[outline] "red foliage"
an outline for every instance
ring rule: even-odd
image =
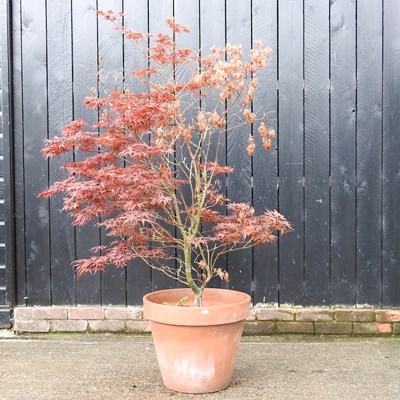
[[[221,142],[230,131],[225,127],[228,112],[243,124],[256,125],[266,150],[271,146],[271,139],[275,133],[260,122],[250,108],[257,85],[257,71],[264,66],[270,50],[259,45],[250,52],[249,60],[245,61],[240,46],[229,45],[223,48],[213,48],[209,56],[200,59],[190,49],[178,49],[172,35],[190,31],[172,19],[165,21],[173,33],[155,35],[136,32],[115,23],[122,16],[111,11],[100,11],[100,15],[116,24],[116,28],[141,49],[151,67],[133,71],[133,75],[147,84],[148,92],[132,93],[128,90],[112,92],[103,98],[89,97],[84,100],[86,106],[99,112],[98,122],[90,129],[82,118],[72,122],[64,128],[61,136],[47,141],[43,154],[47,157],[55,157],[65,153],[82,153],[80,160],[63,164],[67,178],[54,184],[39,196],[64,195],[64,208],[73,218],[73,224],[82,225],[102,217],[100,225],[113,240],[109,245],[95,248],[98,253],[89,259],[76,261],[78,274],[103,270],[109,263],[122,267],[135,258],[145,259],[152,266],[189,284],[193,271],[198,273],[197,281],[203,288],[214,275],[228,280],[228,274],[217,267],[218,256],[229,251],[273,242],[277,231],[284,233],[291,230],[289,223],[277,211],[266,211],[263,215],[255,216],[253,208],[246,204],[230,203],[221,190],[217,175],[232,173],[232,168],[218,163]],[[184,271],[171,271],[162,262],[171,258],[171,247],[178,252],[178,264],[184,266]],[[209,112],[199,107],[199,98],[215,98],[215,108]],[[255,143],[250,137],[248,151],[253,155]],[[187,254],[199,267],[187,266]],[[187,68],[192,74],[175,73],[178,68]],[[179,231],[178,238],[172,234],[171,226]],[[151,47],[147,48],[147,40],[151,39]]]

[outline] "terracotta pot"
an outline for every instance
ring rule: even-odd
[[[175,391],[189,393],[206,393],[218,391],[226,388],[232,380],[233,370],[245,319],[249,313],[251,300],[249,295],[236,291],[220,289],[207,289],[203,292],[203,307],[190,307],[193,301],[193,296],[190,289],[173,289],[154,292],[144,296],[144,314],[149,320],[162,377],[166,387]],[[185,301],[182,306],[173,306],[187,295],[190,299]],[[169,305],[161,304],[166,301]]]

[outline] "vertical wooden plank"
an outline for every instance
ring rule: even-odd
[[[225,24],[225,0],[200,0],[200,41],[201,57],[209,56],[211,47],[224,47],[226,39]],[[217,145],[217,137],[215,134],[212,139],[213,141],[210,147],[210,153],[209,158],[216,161],[221,165],[226,166],[226,137],[221,143],[218,158],[216,153]],[[214,110],[217,105],[216,99],[206,98],[201,100],[202,109],[207,111]],[[223,270],[228,270],[226,254],[219,259],[217,267]],[[210,282],[209,287],[225,287],[225,282],[216,277]],[[221,181],[221,190],[225,195],[226,185],[226,179],[225,175],[221,175],[217,178]],[[225,209],[221,206],[220,212],[225,212]],[[221,107],[220,114],[225,110]],[[203,228],[207,229],[207,225]]]
[[[16,305],[26,305],[26,288],[25,235],[25,209],[24,178],[24,148],[23,125],[23,89],[22,58],[22,23],[21,6],[20,1],[13,2],[12,13],[12,48],[13,70],[12,74],[13,78],[13,105],[14,155],[14,171],[15,193],[15,233],[16,241],[15,245],[16,279]]]
[[[128,264],[127,269],[127,305],[138,305],[142,303],[143,296],[151,290],[151,273],[149,267],[141,260],[136,260]],[[137,79],[132,76],[131,71],[138,68],[147,68],[147,61],[139,50],[135,49],[131,42],[125,39],[124,44],[124,58],[125,80],[126,88],[133,92],[140,92],[147,91],[147,87]],[[136,1],[125,1],[124,6],[124,11],[125,15],[124,20],[125,26],[140,32],[148,32],[148,0],[138,0]]]
[[[5,265],[0,265],[0,278],[3,293],[5,291],[5,302],[8,306],[4,308],[0,324],[7,328],[10,328],[10,305],[14,305],[16,297],[15,288],[15,254],[14,195],[14,158],[12,107],[12,60],[10,52],[12,48],[11,38],[12,32],[12,26],[11,5],[6,1],[2,0],[0,3],[0,12],[1,78],[1,100],[2,118],[0,126],[2,135],[1,146],[1,154],[4,155],[4,167],[3,171],[4,181],[1,185],[3,190],[0,191],[0,195],[4,200],[4,218],[0,227],[0,241],[5,247]]]
[[[94,124],[97,119],[97,113],[91,110],[87,110],[83,103],[84,98],[91,95],[91,88],[97,89],[97,29],[96,0],[88,0],[86,1],[72,2],[73,64],[73,89],[74,111],[74,118],[82,118],[86,120],[90,126]],[[76,283],[77,291],[77,304],[101,304],[101,273],[95,274],[88,274],[79,278]],[[91,257],[90,248],[100,245],[100,234],[99,229],[89,224],[81,227],[76,227],[76,259],[86,258]],[[77,155],[75,160],[80,161],[82,156]]]
[[[379,306],[381,300],[381,176],[382,170],[381,166],[382,138],[382,2],[373,0],[357,1],[357,143],[357,304],[367,303]]]
[[[178,48],[186,48],[192,50],[194,54],[198,54],[200,49],[199,42],[199,0],[175,0],[174,5],[174,13],[175,19],[178,23],[186,26],[190,29],[190,33],[183,33],[176,35],[176,43]],[[189,104],[193,105],[185,112],[186,121],[195,120],[197,116],[197,110],[201,103],[198,98],[191,95],[187,95],[182,98],[182,104]],[[191,67],[181,66],[176,67],[176,76],[179,76],[181,81],[189,81],[192,77],[193,70],[199,66],[192,62]],[[176,146],[176,156],[178,160],[186,161],[186,165],[190,159],[189,153],[185,146]],[[191,191],[189,185],[184,185],[181,189],[182,195],[185,200],[186,204],[191,204]],[[177,175],[178,179],[186,179],[186,171],[181,169],[177,168]],[[182,283],[177,281],[176,286],[179,287],[186,286]],[[192,256],[192,264],[195,264],[195,256]],[[178,237],[181,238],[181,233],[177,230]]]
[[[146,68],[148,63],[141,51],[135,47],[131,40],[124,38],[124,60],[125,82],[125,87],[132,92],[140,92],[147,91],[147,86],[138,79],[133,76],[131,72],[136,69]],[[134,1],[124,1],[124,26],[139,32],[148,32],[148,4],[149,0],[136,0]]]
[[[356,35],[355,0],[336,0],[331,7],[331,301],[333,305],[340,304],[355,305],[355,260],[356,256],[355,237],[355,203],[355,157],[356,153],[355,140],[356,90]]]
[[[174,5],[173,0],[151,0],[149,3],[149,31],[154,34],[161,33],[166,33],[170,34],[171,32],[165,23],[165,20],[174,16]],[[161,272],[154,270],[152,272],[152,290],[157,290],[171,288],[175,285],[174,281]],[[170,268],[174,268],[174,262],[169,262],[168,265]]]
[[[329,305],[330,299],[329,281],[330,277],[330,243],[329,224],[330,219],[329,174],[330,170],[329,161],[330,154],[329,143],[329,78],[329,1],[305,0],[304,14],[305,82],[305,180],[305,305]]]
[[[200,31],[201,53],[203,57],[209,55],[211,46],[222,47],[225,45],[225,0],[200,0]]]
[[[280,0],[278,20],[279,26],[279,108],[278,117],[279,159],[279,211],[293,224],[294,232],[284,236],[280,242],[279,251],[279,275],[280,283],[279,299],[280,303],[304,304],[304,273],[303,269],[304,255],[304,204],[303,181],[303,157],[304,153],[303,136],[304,127],[303,114],[303,7],[302,1]]]
[[[229,132],[227,136],[227,164],[234,168],[234,173],[228,175],[227,182],[227,190],[228,198],[235,202],[240,202],[251,204],[252,200],[252,162],[246,151],[248,137],[251,131],[249,125],[238,129],[234,129]],[[227,0],[226,5],[227,42],[234,44],[241,44],[243,49],[244,55],[248,53],[251,47],[251,2],[239,2],[232,0]],[[228,256],[228,265],[230,277],[230,288],[240,290],[248,293],[252,293],[252,249],[229,253]],[[228,130],[230,123],[228,114]]]
[[[400,66],[399,62],[400,46],[400,3],[395,0],[385,0],[384,5],[384,31],[383,35],[384,41],[383,46],[384,50],[383,77],[383,306],[400,307],[400,228],[399,224],[400,218],[400,136],[399,132],[400,120],[399,114],[400,94]]]
[[[277,34],[277,0],[253,0],[253,41],[258,40],[271,47],[273,52],[265,70],[260,72],[258,76],[259,84],[258,91],[254,100],[254,110],[266,115],[266,124],[277,131],[277,72]],[[278,209],[277,174],[278,176],[277,138],[273,143],[272,149],[266,153],[262,146],[260,136],[255,132],[256,149],[253,159],[253,203],[257,215],[262,214],[267,209]],[[278,303],[278,245],[269,245],[254,249],[254,302]]]
[[[100,96],[103,96],[112,91],[123,89],[123,41],[121,32],[114,30],[114,25],[109,21],[104,20],[104,18],[98,18],[98,36],[100,75]],[[120,305],[126,304],[126,270],[111,265],[107,267],[106,271],[102,276],[102,303],[105,305],[109,304]],[[98,10],[111,10],[117,13],[122,11],[122,0],[98,0]],[[101,239],[103,245],[113,239],[107,237],[102,229]]]
[[[60,0],[47,3],[47,27],[48,49],[48,120],[50,137],[59,136],[64,125],[72,120],[72,83],[71,4],[70,0]],[[71,264],[75,257],[75,243],[74,230],[71,224],[71,220],[66,214],[61,212],[63,205],[62,196],[56,196],[50,200],[50,229],[51,241],[50,256],[51,272],[52,304],[63,305],[76,304],[75,293],[76,286],[75,273]],[[50,160],[50,184],[65,178],[66,173],[59,168],[62,163],[72,161],[72,156],[68,154],[59,158]]]
[[[211,47],[225,47],[225,0],[200,0],[200,45],[201,57],[209,56]],[[219,165],[226,165],[226,142],[224,139],[220,147],[219,154],[216,154],[217,150],[217,138],[215,134],[214,140],[210,148],[210,160],[214,160],[218,159]],[[201,105],[204,110],[213,110],[217,105],[216,99],[201,99]],[[225,282],[216,277],[209,282],[209,287],[225,287]],[[223,270],[228,270],[227,256],[223,256],[219,259],[217,267]],[[221,190],[225,195],[226,179],[225,175],[221,175],[217,178],[221,181]],[[221,106],[220,114],[225,110]],[[206,225],[203,229],[207,229]]]
[[[32,2],[24,1],[22,7],[23,95],[24,164],[25,192],[25,223],[26,255],[27,305],[51,305],[50,276],[50,261],[49,212],[49,201],[45,199],[37,199],[37,194],[48,186],[48,162],[40,156],[44,140],[47,136],[48,131],[47,116],[47,101],[46,10],[44,1],[38,1]]]
[[[192,50],[194,54],[198,53],[200,49],[199,42],[199,0],[175,0],[174,5],[174,15],[177,23],[185,25],[190,29],[190,33],[180,33],[176,37],[177,48],[186,48]],[[189,69],[176,72],[184,79],[190,79],[192,75],[192,71],[189,67]],[[188,118],[193,117],[195,113],[188,114]]]

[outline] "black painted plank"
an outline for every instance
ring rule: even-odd
[[[150,33],[154,34],[161,33],[171,33],[165,22],[166,19],[173,17],[173,0],[153,0],[149,2],[149,29]],[[171,288],[175,287],[175,282],[160,271],[152,270],[152,291],[164,289]],[[171,261],[166,264],[171,268],[175,268],[175,263]]]
[[[118,31],[114,30],[114,25],[102,17],[98,19],[98,30],[100,70],[100,97],[112,91],[123,89],[123,45],[122,34]],[[118,268],[112,265],[107,267],[106,271],[102,275],[102,303],[105,305],[111,304],[118,305],[122,305],[126,304],[126,272],[125,268]],[[122,12],[122,0],[98,0],[98,6],[99,10],[107,10],[111,9],[115,12]],[[105,235],[104,229],[101,229],[101,239],[103,245],[113,240]]]
[[[225,44],[225,0],[200,0],[200,32],[201,54],[202,56],[206,56],[210,54],[210,50],[212,46],[223,47]],[[211,106],[215,106],[215,102],[209,105]]]
[[[210,50],[213,46],[220,47],[224,47],[226,38],[225,25],[225,0],[200,0],[200,40],[201,56],[204,57],[210,54]],[[217,161],[220,165],[226,166],[226,138],[224,137],[220,146],[220,150],[218,155],[216,154],[217,144],[217,135],[213,135],[210,148],[209,159],[213,161]],[[217,105],[216,99],[208,98],[203,98],[201,102],[202,109],[206,111],[210,111],[215,109]],[[220,278],[216,277],[210,281],[208,287],[226,287],[225,282],[220,280]],[[227,270],[227,257],[225,255],[220,257],[216,266],[223,270]],[[221,192],[225,195],[226,179],[225,175],[221,175],[217,178],[221,181]],[[221,115],[224,111],[224,106],[222,106],[217,110]],[[224,206],[215,209],[221,212],[225,212]],[[209,230],[210,227],[206,223],[203,227],[204,230]]]
[[[254,100],[254,110],[259,112],[259,116],[266,115],[266,124],[277,131],[277,59],[278,55],[277,42],[277,0],[254,0],[253,5],[253,42],[260,39],[264,45],[270,46],[273,52],[265,70],[258,74],[259,88]],[[262,146],[260,136],[255,132],[256,149],[253,159],[253,203],[257,215],[262,214],[267,209],[278,209],[278,196],[277,185],[278,167],[277,163],[278,139],[274,140],[271,150],[266,153]],[[278,245],[273,244],[254,249],[254,302],[278,303]]]
[[[0,303],[1,305],[5,305],[7,301],[6,294],[7,294],[4,286],[4,290],[3,287],[0,287]]]
[[[357,144],[357,300],[358,304],[368,303],[375,305],[379,305],[381,301],[381,196],[382,108],[382,3],[374,0],[366,0],[357,3]]]
[[[304,150],[305,160],[305,305],[329,305],[330,299],[329,281],[330,277],[330,237],[329,168],[329,138],[329,47],[329,2],[322,2],[318,0],[306,0],[304,9],[305,71],[305,146]]]
[[[84,2],[72,2],[73,30],[73,74],[74,96],[74,118],[84,118],[90,126],[97,120],[97,113],[84,107],[83,102],[84,98],[91,95],[91,88],[97,89],[97,31],[96,0],[88,0]],[[95,274],[87,274],[77,279],[77,304],[101,304],[101,283],[100,285],[101,273]],[[100,234],[99,229],[90,224],[76,228],[76,259],[86,258],[91,257],[90,248],[100,245]],[[81,160],[81,156],[77,155],[76,160]]]
[[[12,49],[13,69],[12,73],[13,79],[12,83],[13,91],[13,113],[14,145],[15,149],[14,154],[14,160],[15,204],[15,224],[16,246],[15,250],[16,276],[16,305],[26,305],[26,292],[25,233],[25,209],[24,202],[25,198],[24,187],[24,157],[23,134],[23,98],[22,75],[22,26],[20,2],[14,2],[12,9]]]
[[[72,118],[72,81],[71,4],[69,0],[47,3],[47,46],[48,68],[48,120],[50,137],[59,136],[62,129]],[[63,207],[63,196],[56,196],[50,199],[50,249],[52,305],[68,305],[75,304],[76,281],[74,269],[70,266],[75,257],[74,251],[75,245],[74,229],[71,224],[71,219],[61,211]],[[72,161],[72,156],[68,154],[50,161],[50,184],[64,179],[66,175],[64,170],[59,169],[62,163]]]
[[[190,29],[190,33],[183,33],[176,35],[177,48],[186,48],[191,50],[196,54],[200,51],[199,34],[199,0],[174,0],[174,15],[175,19],[178,23],[186,26]],[[182,97],[181,104],[191,104],[192,106],[186,110],[184,115],[187,121],[195,120],[197,117],[197,111],[200,105],[199,99],[190,95]],[[175,73],[183,83],[191,79],[193,71],[199,67],[196,63],[192,63],[190,67],[184,66],[178,66]],[[184,144],[176,146],[176,157],[186,165],[190,162],[190,156]],[[181,187],[182,196],[188,206],[192,203],[190,185],[185,185]],[[187,179],[186,168],[181,169],[177,167],[176,171],[178,179]],[[176,287],[185,287],[185,285],[177,280]],[[194,254],[192,257],[192,264],[196,263]],[[178,229],[177,232],[177,237],[180,238],[182,237]],[[196,143],[196,138],[193,139]]]
[[[1,2],[0,7],[0,27],[1,67],[1,118],[0,122],[2,137],[0,140],[1,154],[4,154],[3,149],[5,145],[7,151],[5,155],[0,157],[4,158],[2,174],[5,177],[6,185],[3,179],[0,183],[0,200],[5,204],[0,204],[2,206],[3,220],[0,226],[0,246],[5,248],[5,265],[0,265],[0,283],[1,289],[5,294],[5,298],[2,304],[15,304],[15,278],[13,222],[13,200],[11,195],[13,182],[12,157],[12,145],[10,105],[10,79],[10,74],[11,62],[9,54],[10,46],[11,14],[10,5],[6,2]],[[7,235],[4,234],[7,230]]]
[[[226,22],[225,7],[225,0],[219,0],[215,1],[211,0],[200,0],[200,46],[201,56],[204,57],[210,55],[210,50],[213,46],[220,47],[224,47],[226,40],[226,33],[225,26]],[[217,162],[220,165],[225,166],[227,162],[226,159],[227,146],[225,134],[218,147],[218,135],[213,135],[210,139],[209,160]],[[221,115],[225,110],[225,105],[221,105],[217,108],[217,100],[211,97],[201,99],[201,106],[203,110],[211,112],[214,110]],[[218,277],[214,277],[208,285],[208,287],[221,288],[227,287],[227,283]],[[220,256],[215,267],[224,270],[228,270],[228,263],[227,254]],[[220,182],[220,190],[222,194],[226,195],[226,175],[219,175],[218,179]],[[225,206],[216,206],[215,210],[224,214],[227,212]],[[202,228],[207,232],[211,229],[211,225],[204,224]],[[212,9],[212,14],[208,11]],[[216,152],[219,147],[218,155]]]
[[[355,238],[356,204],[355,199],[355,157],[356,153],[355,140],[356,92],[356,39],[355,0],[339,0],[331,4],[331,11],[331,304],[355,305],[355,259],[356,255]]]
[[[47,122],[47,69],[46,46],[46,15],[45,2],[28,2],[24,1],[22,7],[23,93],[23,114],[25,185],[25,220],[26,257],[27,299],[28,305],[51,305],[50,281],[49,226],[49,201],[45,199],[37,199],[37,194],[48,186],[48,162],[40,156],[44,140],[47,136],[48,127]]]
[[[384,50],[383,81],[383,209],[383,306],[400,306],[400,228],[399,224],[400,218],[400,137],[399,132],[400,120],[399,116],[400,90],[400,83],[399,79],[400,73],[399,55],[400,49],[400,27],[399,23],[400,13],[400,3],[395,0],[386,0],[384,4],[384,41],[383,46]]]
[[[127,267],[127,305],[138,305],[142,304],[142,297],[151,290],[151,274],[149,266],[141,260],[135,260],[134,262],[130,262]],[[128,39],[124,41],[124,58],[125,80],[126,87],[132,92],[140,92],[147,91],[147,87],[137,79],[132,76],[131,71],[138,68],[147,68],[147,62],[140,51],[133,46]],[[124,7],[124,14],[125,12],[124,22],[127,27],[140,32],[147,32],[148,28],[148,15],[147,0],[141,0],[133,2],[125,2]]]
[[[5,270],[4,266],[0,266],[0,287],[3,286],[5,286],[5,281],[6,283],[5,276]]]
[[[131,40],[124,38],[124,60],[125,82],[126,88],[133,92],[143,92],[148,90],[148,86],[133,76],[131,72],[136,69],[145,68],[148,66],[148,62],[145,58],[141,50],[136,47]],[[137,0],[134,2],[124,2],[124,24],[128,29],[132,29],[139,32],[148,32],[148,0]]]
[[[303,85],[303,13],[302,2],[295,2],[288,0],[280,0],[279,5],[278,25],[279,33],[279,108],[278,116],[279,158],[279,210],[293,224],[294,232],[284,236],[280,242],[279,253],[279,274],[280,284],[279,299],[280,303],[287,303],[302,304],[304,300],[304,276],[303,272],[304,252],[304,209],[303,176]]]
[[[251,131],[250,127],[247,125],[238,129],[229,130],[227,137],[227,165],[234,167],[234,173],[228,175],[227,180],[227,192],[228,198],[234,202],[240,202],[251,204],[252,200],[252,162],[246,151],[247,145],[247,141]],[[226,1],[226,22],[227,30],[226,35],[228,43],[237,44],[241,44],[243,49],[244,55],[248,53],[251,47],[251,13],[250,2],[239,2],[232,0]],[[228,267],[230,279],[230,288],[243,291],[252,294],[252,249],[229,253],[228,256]],[[230,121],[231,113],[228,114],[228,130],[233,122]]]
[[[11,325],[11,310],[8,308],[0,308],[0,328],[7,329],[9,329]]]

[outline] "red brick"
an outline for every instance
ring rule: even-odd
[[[296,312],[296,321],[313,321],[311,322],[320,321],[333,321],[333,311],[325,310],[302,310]]]
[[[125,331],[129,333],[146,333],[150,332],[149,322],[144,320],[138,321],[140,320],[127,320],[125,324]]]
[[[38,333],[49,332],[50,330],[50,322],[46,320],[39,320],[27,321],[17,320],[14,324],[14,331],[19,332],[34,332]]]
[[[87,330],[87,325],[88,325],[87,321],[83,320],[53,320],[52,322],[51,320],[51,325],[52,331],[57,332],[83,332]]]
[[[350,322],[316,322],[315,325],[315,330],[317,334],[343,334],[348,335],[352,333],[352,323]]]
[[[274,322],[266,321],[256,321],[254,322],[250,321],[244,323],[244,329],[243,333],[246,335],[263,335],[270,334],[274,333],[275,328],[275,324]]]
[[[393,326],[393,333],[396,335],[400,335],[400,323],[394,323]]]
[[[141,320],[143,317],[143,313],[141,308],[137,308],[129,307],[130,308],[122,307],[114,307],[110,308],[106,308],[105,311],[105,317],[106,319],[115,320]]]
[[[34,307],[33,310],[33,318],[36,319],[67,319],[67,308],[63,307]]]
[[[373,335],[378,334],[391,334],[392,332],[392,328],[391,324],[385,323],[354,323],[354,333],[357,334],[369,334]]]
[[[310,333],[314,333],[313,324],[314,323],[308,322],[277,322],[276,325],[276,331],[279,333]]]
[[[16,307],[14,310],[14,319],[15,321],[20,320],[31,320],[33,317],[33,307]]]
[[[68,309],[68,318],[74,320],[72,319],[93,320],[103,320],[104,318],[104,309],[101,307],[72,307]]]
[[[392,332],[392,324],[384,323],[378,323],[377,325],[379,332],[384,334],[385,333],[391,334]]]
[[[293,312],[288,310],[269,309],[259,308],[257,309],[256,310],[256,316],[257,320],[264,321],[292,321],[293,319]]]
[[[380,310],[376,311],[376,321],[379,322],[400,322],[400,310]]]
[[[340,322],[346,322],[344,321],[355,322],[367,322],[374,321],[375,319],[374,311],[369,309],[358,310],[350,309],[348,310],[336,310],[336,320]]]
[[[125,325],[125,324],[123,320],[92,320],[94,321],[89,321],[89,329],[94,332],[120,332],[124,331]]]

